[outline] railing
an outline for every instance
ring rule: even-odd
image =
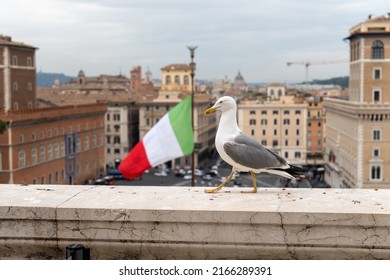
[[[390,259],[390,190],[322,189],[296,189],[260,188],[257,194],[243,194],[240,188],[226,188],[215,194],[206,194],[200,187],[144,187],[116,186],[0,185],[0,259],[65,259],[67,246],[71,244],[82,244],[90,249],[91,259]]]

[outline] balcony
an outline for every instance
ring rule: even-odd
[[[0,259],[64,259],[66,245],[78,243],[90,247],[91,259],[390,259],[390,190],[334,189],[293,189],[261,188],[257,194],[242,194],[239,188],[225,188],[223,192],[212,194],[203,193],[203,188],[192,187],[69,186],[47,185],[0,185]]]

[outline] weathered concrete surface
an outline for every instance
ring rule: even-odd
[[[261,189],[255,194],[242,194],[238,188],[226,188],[230,191],[207,195],[202,188],[192,187],[67,186],[41,185],[28,186],[12,185],[0,185],[0,259],[65,259],[65,246],[79,242],[91,248],[91,259],[390,259],[390,190],[303,189]]]

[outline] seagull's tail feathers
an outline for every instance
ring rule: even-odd
[[[266,170],[270,173],[271,173],[279,175],[289,179],[300,178],[304,179],[307,178],[306,174],[305,176],[306,170],[298,166],[293,165],[289,164],[288,167],[284,168],[270,168]]]

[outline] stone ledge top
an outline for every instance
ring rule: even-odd
[[[215,216],[216,213],[234,216],[232,212],[249,215],[248,218],[260,213],[277,214],[281,213],[288,214],[317,215],[326,214],[330,220],[329,214],[369,215],[388,216],[390,209],[390,190],[358,189],[300,189],[260,188],[258,193],[254,194],[241,193],[242,188],[227,188],[216,194],[206,194],[201,187],[177,187],[93,186],[43,185],[0,185],[0,217],[4,219],[19,216],[19,218],[61,219],[73,218],[77,214],[80,218],[93,219],[98,216],[100,220],[122,219],[129,219],[128,215],[132,214],[134,219],[149,219],[145,213],[162,213],[183,212],[203,214],[200,220],[205,222],[208,216]],[[143,212],[142,216],[133,214]],[[159,219],[171,219],[166,216]],[[100,215],[95,215],[98,210]],[[33,215],[31,209],[35,209]],[[204,216],[205,212],[210,213]]]

